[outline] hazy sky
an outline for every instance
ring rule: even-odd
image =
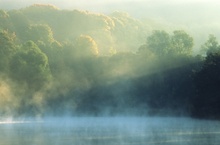
[[[209,4],[220,4],[220,1],[218,0],[0,0],[0,8],[4,8],[5,7],[10,9],[11,8],[17,8],[24,7],[30,5],[34,3],[48,3],[53,4],[61,8],[66,8],[70,9],[79,8],[86,9],[90,10],[109,9],[109,7],[117,5],[119,8],[119,6],[123,7],[126,6],[133,7],[133,5],[128,5],[131,4],[144,4],[144,5],[157,7],[169,5],[186,4],[196,4],[194,3],[200,4],[204,3]]]
[[[121,11],[125,11],[134,16],[143,17],[164,17],[164,18],[168,17],[176,19],[177,16],[181,16],[185,17],[189,16],[188,13],[192,13],[192,15],[201,16],[205,16],[209,15],[214,16],[220,13],[219,9],[220,5],[220,0],[0,0],[0,9],[15,9],[25,7],[35,3],[41,3],[52,4],[62,9],[80,9],[92,11],[97,12],[109,13],[116,10]]]
[[[133,16],[144,17],[161,17],[165,18],[177,19],[177,17],[188,17],[189,13],[198,17],[214,17],[219,18],[220,10],[219,11],[220,4],[220,0],[0,0],[0,9],[15,9],[25,7],[35,3],[41,3],[52,4],[62,9],[80,9],[92,11],[96,12],[109,13],[117,10],[120,11],[125,11]]]
[[[62,9],[79,9],[91,11],[95,12],[108,13],[106,14],[116,11],[123,11],[129,13],[131,16],[139,18],[148,18],[156,20],[161,20],[172,24],[177,26],[182,25],[188,29],[193,31],[194,35],[198,35],[198,37],[207,33],[211,33],[216,35],[220,37],[220,0],[0,0],[0,9],[16,9],[25,7],[35,3],[39,3],[52,4]],[[204,35],[204,40],[206,37]]]

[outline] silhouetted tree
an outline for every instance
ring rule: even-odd
[[[220,51],[220,47],[218,43],[217,39],[214,35],[210,34],[208,39],[202,46],[202,51],[206,53],[206,55],[209,55],[211,53],[218,53]]]
[[[220,47],[217,42],[215,36],[214,38],[211,34],[208,40],[203,46],[205,46],[207,50],[207,56],[202,67],[200,71],[196,73],[195,78],[195,82],[197,89],[197,93],[193,100],[193,107],[194,105],[193,115],[197,117],[205,117],[216,118],[220,118],[220,106],[219,108],[220,100],[219,92],[220,88],[220,59]]]

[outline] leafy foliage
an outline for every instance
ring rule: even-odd
[[[48,61],[47,57],[38,47],[34,42],[30,41],[28,42],[26,42],[21,48],[13,57],[10,64],[11,77],[21,83],[27,83],[28,88],[31,89],[35,89],[37,90],[42,87],[42,85],[49,80],[50,74],[50,72],[48,66]]]
[[[8,66],[8,64],[10,60],[16,49],[15,42],[16,37],[14,33],[12,34],[7,31],[0,31],[0,71],[7,72]]]
[[[147,38],[147,46],[150,50],[156,54],[161,55],[165,55],[169,53],[169,50],[171,46],[170,45],[170,37],[168,33],[164,31],[161,31],[157,30],[153,32],[152,35]]]
[[[173,53],[178,54],[186,55],[190,55],[192,53],[193,43],[193,38],[186,33],[185,31],[181,30],[175,30],[177,31],[173,31],[173,35],[171,39],[171,46],[173,50]]]
[[[3,110],[0,114],[4,114],[6,109],[17,115],[42,115],[47,113],[61,114],[68,113],[72,115],[79,115],[83,114],[94,115],[106,114],[111,115],[115,115],[118,113],[130,113],[136,115],[153,115],[162,113],[179,115],[183,112],[188,112],[197,117],[205,117],[210,115],[219,116],[219,99],[218,95],[219,85],[219,67],[220,65],[219,54],[220,47],[215,36],[211,35],[207,41],[203,46],[203,50],[208,53],[206,57],[191,55],[193,44],[193,38],[183,30],[176,30],[171,33],[161,30],[156,30],[151,33],[151,29],[140,21],[133,18],[126,13],[116,12],[110,15],[106,15],[76,10],[72,11],[62,10],[50,5],[33,5],[24,9],[8,11],[0,11],[0,90],[6,92],[0,93],[0,109]]]
[[[42,25],[38,24],[40,25],[31,25],[29,28],[27,36],[28,36],[28,39],[33,41],[37,43],[40,42],[44,42],[42,43],[48,44],[52,43],[54,41],[53,34],[52,30],[51,29],[48,25]]]
[[[98,55],[99,51],[98,53],[98,48],[96,42],[89,36],[82,35],[78,38],[77,39],[75,43],[76,50],[74,51],[77,53],[76,56],[83,57],[83,56],[87,57],[93,55]]]
[[[146,47],[147,48],[151,51],[157,55],[161,56],[168,55],[190,55],[192,51],[193,45],[193,38],[186,33],[185,31],[181,30],[177,30],[173,31],[173,35],[171,35],[168,33],[162,30],[157,30],[153,31],[152,35],[151,35],[147,38]]]
[[[213,35],[210,34],[208,39],[205,43],[205,44],[202,45],[202,51],[206,52],[206,56],[207,55],[214,53],[218,53],[220,51],[220,47],[218,43],[217,38]]]

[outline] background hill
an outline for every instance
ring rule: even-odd
[[[149,20],[142,21],[134,18],[128,14],[123,12],[115,12],[108,15],[86,11],[78,10],[66,10],[60,9],[52,5],[35,4],[25,8],[14,10],[0,10],[0,106],[0,114],[3,116],[38,116],[38,117],[50,115],[91,115],[95,116],[102,115],[164,115],[189,116],[205,118],[219,118],[220,109],[218,105],[219,100],[219,56],[220,48],[217,38],[213,35],[209,35],[208,39],[201,43],[204,45],[195,48],[195,42],[193,37],[186,30],[173,28],[171,29],[162,23]],[[203,50],[201,54],[195,55],[194,50],[199,49]]]

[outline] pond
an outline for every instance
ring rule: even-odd
[[[12,121],[4,121],[0,122],[0,145],[217,145],[220,141],[220,121],[214,121],[198,120],[187,118],[154,117],[84,117],[74,118],[66,117],[64,118],[50,118],[38,120]]]

